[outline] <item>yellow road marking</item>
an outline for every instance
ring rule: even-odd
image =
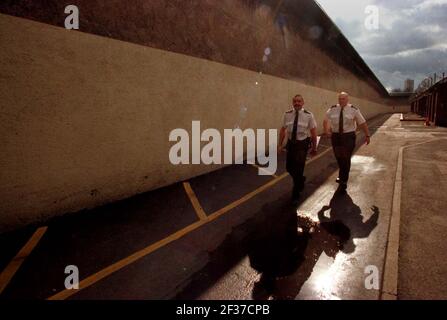
[[[205,212],[201,206],[198,199],[195,194],[191,187],[189,182],[183,182],[183,185],[186,192],[194,208],[196,213],[200,220],[206,220],[207,218],[207,216]]]
[[[314,156],[307,161],[306,160],[306,164],[308,164],[318,159],[333,149],[327,148],[329,149],[327,149],[322,152],[316,154],[318,155]]]
[[[170,243],[182,237],[190,232],[207,223],[207,220],[200,220],[198,221],[151,245],[138,251],[131,255],[97,272],[86,278],[79,283],[79,289],[74,290],[72,289],[66,289],[48,298],[47,300],[61,300],[66,299],[83,289],[87,288],[95,283],[134,262]]]
[[[286,172],[253,191],[247,194],[241,198],[222,208],[211,214],[209,218],[213,220],[225,213],[238,206],[247,201],[256,195],[265,190],[271,187],[287,176],[288,176],[288,173]]]
[[[64,290],[48,298],[48,300],[61,300],[66,299],[75,294],[81,290],[86,288],[117,271],[149,254],[174,241],[179,239],[203,225],[216,219],[225,213],[253,197],[257,194],[267,189],[286,177],[289,173],[285,173],[280,176],[270,181],[266,184],[251,192],[240,199],[211,214],[206,220],[202,219],[149,246],[117,262],[82,280],[79,284],[79,289],[75,290]]]
[[[326,145],[321,143],[319,143],[319,146],[322,146],[327,148],[331,148],[331,146],[330,145]]]
[[[70,290],[66,289],[48,298],[47,300],[63,300],[92,285],[106,277],[140,259],[151,253],[172,242],[179,239],[205,224],[215,220],[225,213],[238,206],[271,187],[288,176],[287,171],[239,199],[207,216],[206,219],[202,219],[147,247],[142,249],[86,278],[79,283],[79,289],[75,290]],[[332,149],[328,149],[310,159],[307,163],[313,162]]]
[[[45,227],[41,227],[37,229],[28,241],[16,255],[10,263],[6,267],[0,275],[0,293],[2,293],[16,273],[22,264],[39,242],[42,237],[45,233],[47,229],[46,225]]]

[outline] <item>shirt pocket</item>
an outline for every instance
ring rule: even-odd
[[[293,125],[294,121],[287,121],[285,124],[285,125],[288,131],[289,129],[290,133],[293,129]]]
[[[346,114],[345,117],[345,121],[344,121],[345,123],[350,125],[354,123],[355,115],[352,113],[348,113],[350,114]]]
[[[329,119],[332,125],[338,125],[339,121],[339,119],[340,115],[338,114],[334,114],[336,113],[329,115]]]
[[[307,129],[308,125],[308,121],[305,119],[299,119],[298,122],[298,127],[299,127],[301,132],[305,131]]]
[[[354,114],[353,113],[349,113],[345,115],[346,118],[350,120],[353,120],[354,118]]]

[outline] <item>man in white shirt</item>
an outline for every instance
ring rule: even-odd
[[[346,192],[347,184],[349,177],[349,173],[351,165],[351,157],[355,147],[356,137],[355,133],[357,126],[364,131],[366,141],[366,145],[370,143],[370,137],[366,121],[358,108],[348,103],[349,95],[345,92],[341,92],[338,97],[339,103],[328,109],[323,124],[325,132],[331,139],[333,150],[339,166],[339,175],[336,182],[340,184],[341,190],[344,194]]]
[[[287,170],[293,179],[293,183],[292,202],[297,203],[300,193],[304,187],[305,178],[303,175],[307,154],[310,144],[312,144],[311,154],[315,156],[317,143],[316,122],[312,113],[304,109],[304,100],[302,96],[298,94],[293,99],[293,108],[283,114],[283,123],[280,132],[278,151],[280,152],[283,150],[284,138],[288,137],[286,148],[287,152],[286,165]]]

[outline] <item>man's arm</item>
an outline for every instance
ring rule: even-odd
[[[363,130],[363,131],[365,135],[366,144],[368,145],[370,142],[370,136],[368,128],[366,121],[358,126],[361,128],[359,129]]]
[[[355,118],[358,126],[364,132],[365,136],[366,144],[368,145],[370,142],[370,136],[367,124],[365,119],[361,113],[360,110],[357,110],[355,114]]]
[[[309,122],[309,126],[311,137],[312,148],[311,149],[311,155],[315,155],[317,151],[317,124],[313,115],[312,113]]]
[[[286,121],[286,113],[284,113],[283,116],[282,122],[282,126],[280,130],[279,141],[279,145],[278,143],[277,149],[278,153],[283,151],[283,143],[286,136],[286,128],[287,130]]]
[[[316,127],[311,129],[310,129],[312,145],[311,154],[313,154],[313,155],[317,153],[317,131]]]
[[[330,136],[332,132],[331,133],[331,129],[328,118],[326,116],[323,122],[323,126],[325,135]]]
[[[283,149],[283,143],[286,133],[286,129],[285,127],[281,127],[280,131],[278,147],[277,146],[278,152],[281,152]]]

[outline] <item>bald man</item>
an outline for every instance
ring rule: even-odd
[[[333,149],[339,168],[339,175],[335,182],[340,183],[340,190],[342,193],[346,193],[347,185],[351,164],[351,158],[355,147],[356,137],[355,133],[357,126],[365,133],[366,144],[370,144],[370,136],[366,121],[358,108],[349,103],[349,95],[345,92],[341,92],[338,96],[339,103],[331,107],[327,110],[323,124],[326,135],[330,137],[331,139]]]

